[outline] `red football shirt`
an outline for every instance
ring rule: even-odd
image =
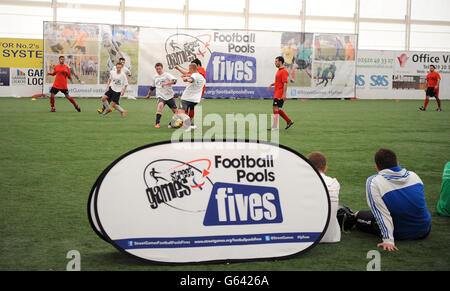
[[[206,81],[206,70],[202,67],[198,67],[198,73],[200,73],[205,79]],[[203,88],[202,93],[202,97],[205,91],[206,85],[204,85]]]
[[[57,89],[68,89],[67,83],[67,79],[65,78],[71,78],[70,69],[67,65],[62,65],[58,64],[54,66],[54,71],[49,75],[56,76],[52,87],[56,88]]]
[[[277,99],[281,99],[283,95],[284,89],[285,84],[287,83],[289,78],[289,74],[287,70],[284,68],[282,68],[278,70],[275,77],[274,90],[274,98]]]
[[[428,74],[426,78],[427,84],[428,82],[428,87],[434,87],[436,86],[439,79],[441,79],[441,78],[438,72],[434,71],[436,72],[430,73]]]

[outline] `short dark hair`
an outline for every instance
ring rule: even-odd
[[[121,57],[120,59],[119,57],[119,61],[125,60],[125,58]]]
[[[116,66],[119,65],[123,66],[123,63],[122,65],[119,61],[117,64],[116,62]]]
[[[430,67],[434,67],[432,68],[436,69],[435,65],[430,65]]]
[[[63,58],[65,58],[65,56],[61,55],[61,57],[60,55],[58,59]]]
[[[163,68],[163,64],[159,62],[155,64],[155,68],[159,66]]]
[[[311,152],[307,157],[307,158],[310,162],[317,170],[321,171],[325,171],[325,170],[327,163],[326,158],[324,154],[320,152]]]
[[[277,56],[276,58],[277,60],[282,62],[284,65],[285,60],[284,59],[282,56]]]
[[[375,154],[374,159],[377,166],[379,170],[387,169],[398,166],[398,162],[396,154],[392,150],[385,148],[380,148]]]
[[[194,63],[198,66],[202,66],[202,64],[200,60],[199,59],[195,59],[190,63]]]

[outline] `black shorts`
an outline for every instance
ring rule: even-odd
[[[197,103],[184,100],[180,100],[179,109],[183,109],[186,113],[190,110],[193,110],[194,108],[197,104]]]
[[[105,96],[109,97],[107,98],[108,102],[113,102],[117,104],[117,105],[121,104],[119,102],[121,96],[121,92],[116,92],[109,88],[109,89],[106,93],[105,91]]]
[[[284,101],[283,99],[274,98],[273,101],[273,106],[277,106],[277,107],[281,108],[283,107]]]
[[[158,103],[162,102],[163,104],[168,106],[168,107],[172,109],[176,109],[177,108],[176,103],[174,99],[175,98],[168,99],[170,100],[165,100],[162,98],[158,98]]]
[[[438,96],[437,93],[437,89],[435,92],[435,87],[428,87],[426,91],[426,96],[432,97],[436,97]]]
[[[50,89],[50,93],[54,94],[56,95],[59,91],[63,93],[64,95],[68,95],[69,94],[68,89],[60,89],[53,87]]]

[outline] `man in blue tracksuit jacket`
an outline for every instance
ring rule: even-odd
[[[399,250],[395,245],[395,240],[414,239],[425,238],[430,231],[431,221],[431,217],[426,205],[424,189],[423,183],[417,174],[407,170],[398,165],[396,154],[392,150],[386,149],[379,149],[375,155],[375,163],[378,173],[368,178],[366,184],[366,196],[367,202],[370,207],[370,211],[360,211],[355,214],[356,218],[356,227],[361,230],[371,232],[380,235],[383,242],[378,244],[377,247],[383,247],[384,250]]]

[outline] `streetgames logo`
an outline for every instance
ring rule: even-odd
[[[186,63],[189,64],[195,59],[199,59],[203,63],[211,53],[210,48],[211,35],[205,34],[197,36],[192,36],[187,34],[179,33],[180,34],[175,34],[168,37],[165,43],[166,59],[170,70],[172,69],[177,65],[186,70],[187,70],[187,66],[183,65]]]
[[[206,201],[208,200],[213,184],[211,180],[207,177],[210,173],[211,161],[207,159],[199,159],[186,162],[169,159],[162,159],[153,161],[146,166],[144,170],[144,180],[147,187],[146,194],[151,208],[156,209],[163,204],[178,210],[188,212],[201,212],[205,211]]]

